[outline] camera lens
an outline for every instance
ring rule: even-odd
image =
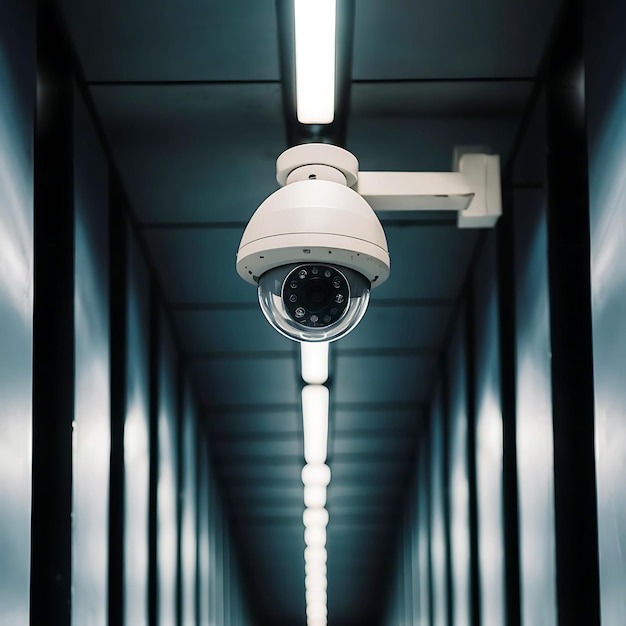
[[[292,340],[313,342],[320,341],[333,341],[345,335],[355,327],[363,316],[367,307],[371,285],[364,276],[350,268],[328,264],[316,260],[312,262],[300,262],[276,267],[259,276],[258,296],[261,309],[269,322],[277,331]]]
[[[288,274],[283,283],[282,292],[282,297],[286,310],[290,317],[302,325],[311,328],[324,328],[333,324],[340,320],[346,311],[350,298],[349,283],[341,272],[334,267],[308,264],[297,266]]]
[[[330,287],[326,281],[320,278],[316,278],[308,281],[303,290],[302,298],[304,305],[308,310],[315,311],[319,311],[327,307],[331,301],[332,297],[332,292]]]

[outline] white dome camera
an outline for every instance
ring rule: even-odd
[[[370,289],[383,283],[389,276],[390,264],[386,238],[379,220],[367,201],[351,188],[357,181],[358,161],[352,154],[338,147],[324,144],[307,144],[286,150],[277,160],[277,180],[283,187],[267,198],[253,215],[242,237],[237,256],[237,273],[247,281],[258,286],[258,296],[262,312],[277,331],[293,340],[311,342],[336,340],[350,332],[361,320],[368,305]]]

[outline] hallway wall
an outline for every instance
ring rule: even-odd
[[[626,53],[621,26],[626,16],[623,3],[606,1],[568,4],[539,73],[539,83],[521,127],[516,158],[504,170],[505,215],[494,233],[486,234],[449,339],[450,349],[443,362],[439,390],[431,403],[430,424],[419,443],[415,482],[407,501],[408,515],[399,538],[386,625],[418,625],[522,624],[530,626],[585,624],[622,625],[626,615],[626,566],[623,555],[626,544],[626,399],[623,374],[626,364],[626,203],[624,157],[626,146]],[[441,557],[439,521],[427,512],[443,507],[448,538]],[[440,562],[451,569],[447,579],[438,572]],[[589,406],[571,399],[592,398]],[[443,609],[437,599],[443,593],[447,601]]]
[[[76,63],[52,4],[5,0],[0,5],[0,502],[0,624],[10,626],[21,624],[171,626],[247,625],[252,623],[226,515],[197,404],[160,291],[133,226],[132,215]]]

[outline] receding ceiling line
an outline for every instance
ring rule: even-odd
[[[185,361],[190,362],[218,360],[260,359],[267,360],[294,359],[297,355],[294,350],[267,350],[263,351],[260,350],[256,351],[204,351],[190,352],[185,355]]]
[[[185,222],[141,222],[137,223],[138,227],[146,231],[198,230],[230,229],[242,231],[246,228],[248,222],[240,221],[187,221]],[[452,216],[446,215],[436,218],[381,219],[381,223],[385,226],[390,227],[457,227],[457,218],[456,213]]]
[[[247,222],[243,221],[188,221],[186,222],[138,222],[137,226],[144,230],[158,231],[165,230],[180,230],[195,229],[199,230],[220,229],[233,229],[242,231],[247,227]]]
[[[535,76],[530,76],[526,77],[460,77],[438,78],[400,78],[378,79],[352,79],[352,85],[385,84],[408,84],[415,83],[419,84],[442,83],[513,83],[531,83],[535,81]]]
[[[86,82],[87,86],[92,87],[92,86],[135,87],[153,86],[157,87],[200,86],[261,85],[280,85],[280,79],[258,79],[256,80],[91,80]]]

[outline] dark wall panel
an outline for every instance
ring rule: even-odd
[[[505,622],[502,476],[503,446],[502,417],[500,399],[499,339],[495,271],[495,240],[493,232],[488,235],[474,272],[475,324],[474,332],[476,349],[476,387],[475,391],[476,405],[476,467],[481,616],[483,626],[499,626]]]
[[[17,0],[4,0],[0,5],[0,503],[0,620],[10,624],[27,624],[29,611],[31,484],[33,294],[33,115],[35,104],[35,46],[34,15],[31,5]]]
[[[626,612],[626,490],[626,386],[623,381],[626,362],[626,249],[624,234],[626,230],[626,188],[624,164],[624,152],[626,148],[626,49],[624,45],[623,24],[626,19],[626,7],[623,3],[602,0],[588,3],[586,41],[586,84],[589,151],[591,234],[591,264],[596,421],[596,456],[602,623],[606,626],[616,626],[624,623]]]
[[[159,317],[159,348],[158,447],[157,526],[157,544],[158,606],[159,626],[175,626],[177,618],[177,590],[178,476],[178,376],[175,346],[167,320],[162,310]]]
[[[73,588],[73,619],[75,624],[105,625],[107,616],[109,467],[110,445],[110,363],[109,342],[108,167],[89,117],[80,97],[76,92],[75,101],[74,148],[75,162],[75,278],[74,282],[75,358],[75,402],[73,434],[73,556],[72,580]]]
[[[550,347],[550,328],[547,271],[546,202],[544,191],[517,191],[514,198],[516,312],[516,426],[519,516],[521,615],[523,625],[556,625],[556,587],[553,438]]]
[[[149,347],[149,325],[150,277],[147,264],[138,246],[131,228],[127,226],[128,267],[127,299],[126,392],[126,409],[124,431],[124,605],[125,623],[140,626],[148,625],[148,569],[149,533],[148,514],[149,508],[150,432]]]
[[[450,514],[450,555],[452,594],[454,601],[452,612],[453,617],[452,622],[456,626],[462,626],[471,624],[470,589],[470,533],[468,465],[468,431],[466,349],[464,332],[466,323],[465,317],[461,315],[457,320],[448,356],[449,430],[449,492]]]

